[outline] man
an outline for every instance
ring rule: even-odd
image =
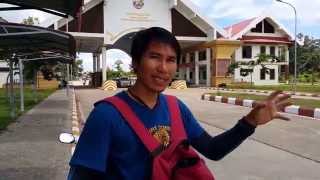
[[[68,177],[70,180],[89,179],[129,179],[140,180],[150,178],[152,159],[147,150],[134,132],[122,117],[117,109],[108,103],[101,101],[96,104],[87,121],[79,140],[75,151],[70,163],[71,168]],[[133,69],[137,75],[137,80],[133,87],[116,95],[127,103],[139,117],[144,125],[157,140],[164,146],[168,146],[170,141],[170,122],[167,103],[162,93],[171,81],[177,69],[177,61],[180,57],[180,48],[179,44],[173,35],[165,29],[154,27],[138,32],[135,36],[133,40],[131,51]],[[287,100],[290,97],[280,92],[276,92],[269,96],[267,100],[255,107],[249,114],[245,116],[231,129],[213,138],[201,127],[185,104],[179,100],[178,102],[187,137],[191,145],[199,152],[208,158],[214,160],[219,160],[238,146],[248,137],[252,134],[257,126],[268,122],[275,118],[288,120],[277,112],[278,110],[290,104]]]

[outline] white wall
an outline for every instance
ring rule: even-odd
[[[254,44],[246,44],[244,45],[243,45],[235,51],[235,60],[238,61],[243,62],[247,62],[253,60],[255,60],[257,55],[260,54],[260,48],[261,46],[265,46],[266,48],[266,54],[270,54],[270,47],[273,46],[275,47],[275,55],[278,56],[278,51],[280,46],[284,46],[286,49],[287,54],[286,56],[287,60],[286,58],[287,63],[289,60],[289,55],[288,46],[286,45],[272,45]],[[246,59],[242,58],[242,47],[245,46],[252,46],[252,58],[250,59]]]
[[[275,78],[274,80],[270,80],[270,75],[268,74],[266,74],[266,76],[265,80],[261,80],[260,77],[260,73],[261,67],[260,65],[254,67],[254,71],[252,75],[252,82],[256,85],[277,85],[278,83],[279,74],[278,73],[278,65],[266,65],[267,68],[270,68],[275,70]],[[240,68],[239,68],[235,70],[234,78],[235,82],[251,82],[251,77],[249,73],[249,75],[244,77],[240,75]],[[246,67],[244,66],[243,66],[244,68]]]
[[[143,28],[147,28],[153,26],[159,26],[167,29],[171,32],[171,14],[169,6],[170,1],[160,0],[147,0],[143,1],[145,5],[140,9],[136,9],[133,4],[133,0],[105,0],[105,4],[104,9],[105,17],[104,21],[105,29],[105,44],[112,44],[119,38],[124,35],[128,33],[137,31]]]
[[[0,87],[1,89],[6,82],[6,80],[8,73],[4,72],[0,72]]]

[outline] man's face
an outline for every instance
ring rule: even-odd
[[[168,44],[157,42],[151,42],[145,53],[143,55],[140,64],[136,65],[136,69],[139,83],[140,83],[146,88],[151,91],[158,92],[165,90],[165,89],[171,81],[176,72],[177,66],[176,62],[177,56],[175,50]]]

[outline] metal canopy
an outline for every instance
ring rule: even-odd
[[[75,57],[75,41],[74,37],[69,34],[45,28],[34,26],[11,23],[0,22],[0,54],[11,54],[16,53],[14,54],[37,53],[47,51],[52,53],[56,53],[60,54],[64,56]],[[49,53],[43,53],[46,55]]]
[[[4,3],[19,6],[17,7],[8,7],[0,8],[0,11],[16,10],[31,9],[39,10],[56,15],[63,17],[68,17],[68,15],[75,17],[77,16],[83,3],[83,0],[0,0],[0,3]]]

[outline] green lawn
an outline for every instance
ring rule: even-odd
[[[266,90],[279,90],[288,91],[292,91],[292,85],[282,84],[275,86],[252,86],[252,88],[250,84],[230,84],[232,85],[227,85],[227,88],[236,89],[249,89]],[[297,87],[297,92],[303,92],[320,94],[320,84],[310,85],[312,84],[298,84]]]
[[[7,100],[5,89],[1,88],[0,89],[0,130],[2,130],[6,128],[9,123],[13,121],[10,117],[10,109],[9,100]],[[38,100],[39,101],[35,102],[32,95],[32,91],[29,87],[24,90],[25,94],[25,112],[26,112],[32,108],[32,107],[40,102],[51,94],[55,91],[57,91],[55,89],[43,90],[38,90],[37,92],[37,96]],[[19,89],[15,89],[16,99],[16,106],[18,116],[21,115],[21,112],[19,111],[20,107],[20,102]]]
[[[215,96],[217,96],[234,97],[241,99],[248,99],[255,100],[260,101],[258,100],[263,100],[268,96],[260,95],[247,94],[241,93],[209,93]],[[298,105],[307,108],[320,108],[320,100],[302,99],[291,98],[291,102],[295,105]]]

